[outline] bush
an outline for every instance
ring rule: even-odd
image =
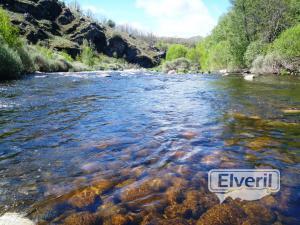
[[[18,78],[21,74],[23,70],[23,67],[22,62],[17,52],[9,47],[7,44],[3,43],[1,43],[0,46],[0,79],[2,80],[7,79],[11,79]]]
[[[244,55],[244,60],[247,66],[249,67],[251,66],[253,61],[258,57],[256,56],[262,55],[264,54],[266,49],[267,45],[261,41],[256,41],[249,44],[251,45],[248,46],[246,51]]]
[[[271,53],[270,53],[265,56],[264,61],[262,66],[263,70],[264,73],[269,74],[279,74],[281,69],[282,68],[284,59],[277,53],[275,52]]]
[[[21,45],[18,35],[18,31],[17,28],[12,25],[10,19],[8,15],[4,10],[0,8],[0,34],[2,37],[5,43],[7,43],[9,46],[10,47],[14,48]]]
[[[291,59],[295,57],[300,57],[300,38],[299,40],[300,34],[300,24],[297,25],[285,31],[274,41],[270,50],[272,52],[277,52],[281,55],[286,59]]]
[[[58,54],[65,60],[71,63],[71,62],[75,61],[73,59],[67,52],[63,51]]]
[[[271,52],[273,53],[270,53],[265,56],[259,56],[253,61],[252,66],[251,72],[258,74],[280,74],[284,69],[285,60],[277,53],[275,52]]]
[[[35,70],[35,68],[33,60],[30,54],[29,55],[29,50],[28,46],[24,44],[24,45],[21,46],[17,48],[17,52],[21,60],[23,66],[23,70],[22,73],[33,73]]]
[[[258,56],[257,56],[255,60],[252,63],[252,65],[251,72],[257,74],[262,74],[263,72],[263,66],[264,60],[264,56],[260,55]]]
[[[106,21],[106,25],[107,25],[112,28],[115,28],[116,27],[116,23],[112,20],[110,19]]]
[[[178,73],[186,73],[190,71],[191,63],[188,59],[184,58],[180,58],[172,61],[167,61],[163,66],[163,72],[167,73],[168,72],[174,70]]]
[[[261,55],[253,62],[251,70],[255,73],[267,73],[278,74],[287,73],[294,74],[299,73],[300,63],[300,43],[299,39],[300,35],[300,25],[297,25],[283,32],[271,45],[266,56],[262,59]]]
[[[186,58],[190,60],[190,61],[194,63],[198,63],[199,65],[200,61],[200,55],[199,51],[195,48],[190,48],[192,49],[189,49],[186,55]]]
[[[208,57],[208,62],[210,70],[217,70],[226,69],[230,66],[231,54],[229,49],[230,47],[228,42],[224,41],[223,41],[211,47]]]
[[[42,72],[67,72],[73,70],[73,65],[62,57],[59,53],[54,52],[41,46],[31,46],[30,53],[32,57],[35,67],[36,70]]]
[[[95,52],[93,46],[86,40],[84,40],[82,48],[82,51],[80,57],[81,61],[85,64],[89,66],[94,66],[95,64]]]
[[[167,52],[166,59],[167,61],[171,61],[179,58],[185,58],[187,54],[188,50],[188,48],[182,45],[178,44],[175,44],[170,46]]]

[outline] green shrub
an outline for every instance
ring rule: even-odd
[[[112,20],[110,19],[106,21],[106,25],[110,27],[111,28],[115,28],[116,27],[116,23]]]
[[[200,61],[200,55],[199,51],[195,48],[190,48],[192,49],[189,49],[186,55],[186,58],[190,60],[190,61],[194,63],[198,63],[199,65]]]
[[[86,40],[84,40],[82,48],[82,51],[80,57],[81,61],[85,64],[89,66],[94,66],[95,64],[95,52],[93,46]]]
[[[24,44],[17,48],[17,52],[21,60],[23,66],[23,70],[22,73],[31,73],[35,72],[35,68],[33,60],[29,52],[29,50],[28,46]]]
[[[253,61],[258,57],[256,56],[262,55],[264,54],[266,49],[267,45],[261,41],[256,41],[249,44],[251,45],[248,46],[246,51],[244,55],[244,60],[247,66],[249,67],[251,66]]]
[[[33,57],[34,62],[36,70],[42,72],[49,72],[50,70],[50,64],[48,59],[41,54],[37,52],[37,53],[34,54]]]
[[[204,71],[208,71],[209,69],[209,64],[208,60],[209,56],[209,51],[208,39],[210,38],[204,38],[196,47],[197,51],[199,52],[200,60],[201,69]]]
[[[282,67],[284,63],[284,59],[277,53],[276,52],[272,52],[272,53],[267,54],[264,59],[263,66],[262,64],[263,70],[263,72],[267,74],[279,74]]]
[[[297,25],[285,31],[273,42],[272,46],[269,51],[273,52],[277,52],[284,57],[284,58],[289,59],[296,57],[300,57],[300,24]]]
[[[230,62],[231,58],[230,47],[229,43],[226,41],[222,41],[217,44],[211,47],[208,57],[208,62],[210,70],[217,70],[226,69],[230,67]]]
[[[4,11],[1,7],[0,9],[0,34],[3,38],[3,39],[9,46],[10,47],[14,48],[21,45],[18,35],[18,31],[17,28],[12,25],[9,17],[5,10]]]
[[[162,41],[160,41],[156,43],[155,46],[157,48],[163,51],[167,52],[169,46],[170,45]]]
[[[73,59],[67,52],[63,51],[58,54],[65,60],[69,62],[73,62],[74,60]]]
[[[18,78],[21,74],[23,70],[23,67],[22,62],[17,52],[9,47],[7,44],[3,43],[1,43],[0,46],[0,79],[4,80],[5,79],[11,79]]]
[[[72,64],[72,69],[71,67],[69,71],[72,72],[88,71],[89,69],[86,65],[80,62],[76,61]]]
[[[278,53],[274,52],[270,53],[265,56],[260,55],[253,61],[252,66],[251,72],[258,74],[279,74],[284,70],[285,66],[285,61]]]
[[[255,61],[254,59],[252,66],[252,71],[256,73],[268,73],[281,74],[285,73],[295,74],[299,73],[300,63],[300,38],[299,40],[300,34],[300,25],[297,25],[285,31],[273,42],[268,50],[267,55],[263,59],[263,63],[260,55]]]
[[[255,60],[252,63],[252,65],[251,72],[257,74],[261,74],[263,73],[263,69],[264,57],[263,55],[258,55],[260,56],[257,56]]]
[[[182,45],[178,44],[175,44],[170,46],[167,52],[166,59],[167,61],[171,61],[179,58],[185,58],[188,52],[188,48]]]
[[[192,64],[188,59],[184,58],[179,58],[172,61],[167,61],[163,66],[163,72],[167,73],[168,72],[173,70],[177,72],[178,73],[186,73],[190,71],[190,68]]]

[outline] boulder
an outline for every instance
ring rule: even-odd
[[[61,14],[63,5],[58,1],[56,0],[40,0],[37,5],[36,7],[35,14],[34,16],[38,19],[44,19],[53,21]]]
[[[81,45],[82,44],[84,40],[88,40],[89,42],[93,43],[95,47],[98,52],[103,52],[106,46],[106,36],[104,31],[105,29],[101,26],[99,24],[93,23],[87,23],[82,27],[78,28],[75,33],[71,34],[71,40]]]
[[[31,30],[25,35],[27,40],[31,43],[34,44],[35,44],[40,41],[43,40],[48,39],[49,37],[47,33],[40,29],[36,29],[38,30]]]
[[[66,225],[96,225],[101,224],[101,220],[95,215],[88,212],[80,212],[82,213],[73,214],[69,216],[65,219],[63,224]]]
[[[64,25],[70,24],[73,20],[74,21],[75,18],[73,14],[70,10],[71,9],[65,8],[64,8],[62,13],[58,18],[57,20],[59,24]]]
[[[105,53],[109,56],[111,57],[115,57],[120,58],[124,56],[128,47],[128,44],[121,36],[117,35],[107,40],[107,45],[105,49]]]

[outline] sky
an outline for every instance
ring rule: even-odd
[[[77,0],[83,9],[92,11],[95,16],[99,18],[106,18],[114,20],[118,24],[129,24],[134,27],[145,32],[151,32],[158,36],[171,37],[178,37],[187,38],[195,36],[204,36],[208,35],[217,23],[220,16],[228,11],[230,7],[229,0]],[[72,0],[66,0],[67,2]]]

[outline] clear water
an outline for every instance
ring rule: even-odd
[[[272,204],[263,199],[258,202],[274,214],[274,218],[260,224],[300,224],[300,114],[286,114],[281,110],[300,107],[300,80],[292,78],[261,77],[252,82],[243,80],[240,76],[222,77],[211,75],[195,75],[173,76],[154,74],[128,73],[111,72],[107,78],[104,73],[46,74],[32,76],[25,79],[0,84],[0,213],[11,212],[25,213],[33,220],[51,224],[61,224],[69,216],[81,212],[86,212],[97,216],[106,224],[123,224],[112,220],[112,214],[131,215],[126,224],[148,224],[145,218],[152,218],[155,224],[161,224],[180,219],[182,223],[196,224],[200,217],[218,204],[214,195],[207,190],[207,170],[218,168],[275,168],[281,171],[282,176],[280,192],[271,196]],[[191,213],[197,205],[189,206],[187,193],[192,191],[202,193],[202,198],[210,197],[209,204],[197,213]],[[179,182],[183,198],[172,202],[168,196]],[[169,212],[182,211],[181,207],[194,208],[175,215]],[[224,222],[210,224],[229,224]]]

